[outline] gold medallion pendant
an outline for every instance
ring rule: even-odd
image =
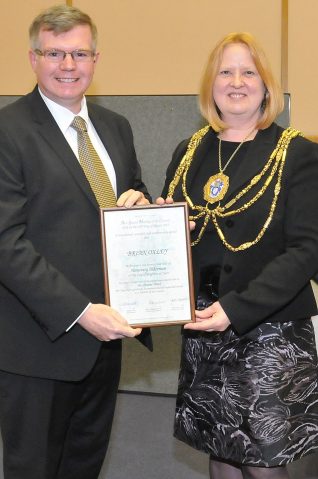
[[[212,204],[219,201],[223,199],[228,189],[229,185],[229,177],[225,175],[221,172],[210,177],[204,187],[204,198],[208,203]]]

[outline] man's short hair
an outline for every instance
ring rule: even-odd
[[[85,13],[78,9],[78,8],[66,5],[55,5],[43,11],[35,18],[30,26],[29,31],[30,45],[33,50],[39,48],[39,34],[41,30],[51,31],[58,35],[59,33],[67,32],[73,28],[80,25],[87,25],[90,27],[92,35],[92,48],[94,52],[97,44],[97,29],[91,18]]]

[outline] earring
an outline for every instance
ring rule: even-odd
[[[266,107],[267,102],[269,97],[269,93],[267,89],[264,94],[264,97],[261,104],[261,110],[264,111]]]

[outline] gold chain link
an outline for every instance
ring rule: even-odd
[[[202,237],[209,221],[212,221],[220,238],[223,243],[230,251],[235,252],[242,251],[251,247],[260,241],[271,222],[275,211],[281,187],[282,176],[286,158],[287,151],[290,141],[297,136],[302,134],[300,131],[289,127],[283,131],[274,150],[260,173],[253,177],[248,185],[239,192],[236,196],[223,206],[219,203],[214,209],[209,209],[208,202],[206,206],[198,205],[194,205],[187,191],[186,183],[187,175],[193,159],[196,149],[208,131],[210,127],[206,126],[194,134],[191,139],[188,146],[187,151],[181,161],[169,186],[168,192],[168,196],[173,197],[174,191],[182,177],[182,189],[183,195],[190,208],[198,213],[189,217],[192,220],[196,220],[204,216],[204,221],[196,240],[191,243],[191,246],[198,244]],[[219,226],[217,218],[223,218],[235,215],[244,212],[254,204],[265,192],[271,183],[277,172],[277,181],[274,189],[273,198],[269,210],[268,216],[259,232],[253,240],[245,242],[237,246],[231,245],[225,238],[224,234]],[[231,208],[254,187],[258,185],[268,171],[268,176],[265,180],[264,183],[251,199],[240,207],[231,210]]]

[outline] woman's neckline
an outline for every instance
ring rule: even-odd
[[[217,135],[218,139],[225,142],[240,143],[246,142],[247,141],[251,141],[254,139],[258,132],[257,128],[253,127],[247,131],[246,130],[244,135],[242,135],[240,131],[236,130],[232,133],[228,134],[230,133],[226,130],[224,131],[220,131]],[[226,138],[221,138],[225,134]]]

